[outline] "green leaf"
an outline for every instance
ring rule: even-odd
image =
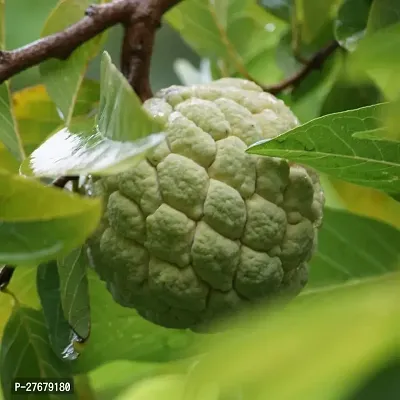
[[[133,166],[145,157],[147,153],[164,139],[164,134],[154,134],[132,141],[119,141],[108,139],[99,132],[94,120],[79,118],[71,122],[69,129],[65,127],[55,133],[40,146],[22,163],[21,172],[28,176],[54,177],[65,175],[85,175],[89,174],[108,175],[113,175]]]
[[[359,108],[373,105],[383,101],[382,96],[378,88],[370,81],[365,81],[357,84],[347,79],[344,71],[342,71],[341,76],[338,77],[324,101],[321,108],[320,114],[323,115],[335,113]]]
[[[179,359],[188,356],[196,342],[196,335],[190,331],[167,329],[151,323],[139,316],[135,310],[123,307],[115,302],[103,283],[93,271],[89,269],[88,273],[91,302],[91,318],[92,322],[90,339],[87,343],[83,352],[75,363],[75,372],[83,373],[113,360],[128,360],[152,362],[162,362]]]
[[[4,170],[11,173],[18,174],[19,167],[19,163],[15,157],[3,146],[2,146],[0,142],[0,169]]]
[[[32,266],[27,266],[15,268],[12,278],[7,287],[8,290],[12,292],[17,299],[19,303],[36,309],[40,309],[40,301],[36,289],[36,280],[35,278],[37,269],[36,265]],[[6,293],[0,291],[0,342],[1,340],[4,328],[12,313],[14,302],[13,298]]]
[[[388,105],[384,103],[344,112],[328,115],[315,119],[289,131],[273,139],[261,141],[251,146],[247,151],[253,154],[282,157],[302,164],[306,164],[322,172],[350,182],[379,189],[391,193],[396,193],[400,191],[400,167],[399,158],[400,144],[361,140],[353,137],[353,133],[373,130],[382,126],[382,116]]]
[[[325,0],[321,1],[309,0],[294,0],[296,24],[300,25],[300,38],[302,42],[310,43],[318,37],[324,29],[326,25],[329,25],[335,13],[339,0]]]
[[[400,22],[400,4],[398,0],[375,0],[372,4],[367,27],[367,33],[370,34],[381,29],[393,24]]]
[[[187,376],[185,393],[188,399],[196,398],[203,385],[212,385],[224,394],[234,385],[242,388],[241,398],[285,400],[291,399],[328,400],[344,399],[375,370],[384,365],[393,354],[398,354],[399,342],[399,275],[392,275],[372,281],[359,283],[302,296],[296,301],[285,307],[268,311],[262,308],[232,321],[225,327],[230,330],[227,334],[210,336],[201,351],[203,355]],[[157,398],[150,396],[145,400],[152,400]]]
[[[128,82],[117,68],[112,62],[108,53],[104,51],[101,63],[101,77],[99,113],[97,117],[98,129],[101,135],[105,138],[123,142],[127,142],[149,137],[150,143],[153,140],[148,135],[152,133],[163,131],[163,125],[157,121],[142,107],[140,99],[132,89]],[[163,139],[159,136],[155,136],[159,141]]]
[[[76,358],[77,354],[73,352],[68,352],[71,347],[71,328],[64,316],[61,303],[60,288],[60,281],[56,261],[50,261],[49,263],[38,265],[36,278],[38,294],[39,294],[49,338],[50,343],[55,354],[60,358]]]
[[[47,332],[42,313],[41,312],[30,308],[22,307],[16,304],[12,315],[5,328],[1,346],[0,360],[1,374],[1,380],[4,396],[6,400],[14,398],[11,394],[12,382],[14,378],[72,378],[67,365],[57,358],[53,352],[48,341]],[[39,399],[76,399],[74,395],[62,394],[64,395],[42,395]]]
[[[293,0],[260,0],[257,2],[269,12],[279,18],[284,20],[285,21],[290,21],[293,4]]]
[[[81,247],[74,250],[65,257],[58,260],[58,270],[60,282],[60,292],[63,312],[66,319],[73,330],[82,340],[87,340],[90,333],[90,308],[89,291],[86,267],[88,262],[84,248]]]
[[[373,0],[345,0],[341,6],[335,20],[334,31],[336,39],[340,45],[349,51],[354,51],[357,46],[359,41],[364,37],[366,30],[368,18],[372,1]]]
[[[61,113],[66,125],[68,126],[72,118],[79,90],[83,80],[89,61],[97,55],[101,48],[104,38],[104,34],[101,34],[78,48],[67,59],[62,61],[53,59],[45,62],[40,65],[40,71],[42,79],[51,97],[56,104]],[[47,36],[63,30],[84,17],[85,11],[93,1],[91,0],[60,0],[48,19],[40,36]],[[103,1],[95,0],[95,4]]]
[[[397,23],[366,36],[360,43],[356,50],[352,55],[350,59],[352,70],[352,75],[356,78],[366,73],[384,93],[389,100],[396,100],[400,91],[400,80],[398,72],[398,66],[400,63],[400,53],[398,50],[400,47],[400,23]]]
[[[220,70],[231,76],[253,77],[253,68],[259,70],[260,66],[253,67],[254,60],[260,58],[268,50],[272,51],[285,25],[283,22],[269,14],[251,0],[237,0],[216,2],[199,0],[188,0],[171,9],[165,17],[173,28],[177,30],[185,41],[203,58],[208,58],[217,65]],[[262,76],[258,72],[257,79],[262,79],[264,83],[270,79],[267,72]]]
[[[349,213],[345,211],[325,208],[323,225],[318,235],[318,243],[317,252],[310,261],[310,276],[307,289],[329,285],[341,284],[350,280],[372,277],[400,270],[400,230],[381,222]]]
[[[79,245],[95,230],[100,219],[101,211],[101,202],[97,199],[89,199],[51,187],[46,187],[38,182],[18,176],[13,175],[0,171],[0,205],[0,242],[2,243],[0,251],[0,263],[13,264],[39,263],[53,259],[60,255],[66,254]]]

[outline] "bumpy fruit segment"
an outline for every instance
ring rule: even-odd
[[[98,230],[89,242],[95,269],[117,302],[128,307],[134,307],[144,318],[166,327],[200,330],[216,319],[247,307],[254,303],[284,295],[295,296],[307,282],[308,263],[316,247],[317,231],[321,224],[324,199],[317,175],[313,171],[278,158],[260,157],[245,153],[246,147],[259,140],[273,137],[297,125],[297,119],[283,102],[264,92],[254,83],[238,79],[221,79],[210,84],[187,87],[175,86],[163,90],[144,104],[146,110],[165,125],[166,140],[137,166],[121,174],[95,181],[92,192],[105,198],[105,212]]]

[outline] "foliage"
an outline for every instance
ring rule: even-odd
[[[72,399],[240,399],[375,400],[400,398],[400,326],[399,322],[400,280],[400,80],[399,76],[400,4],[397,0],[333,0],[316,2],[309,0],[184,0],[165,15],[165,20],[202,59],[200,67],[178,59],[174,66],[183,83],[202,83],[225,76],[243,77],[266,87],[298,74],[313,54],[335,39],[340,47],[326,60],[291,87],[280,89],[278,95],[297,115],[302,124],[272,140],[251,144],[248,153],[280,157],[315,168],[321,175],[327,202],[317,252],[311,261],[309,284],[304,292],[289,304],[258,305],[255,309],[221,322],[222,331],[209,336],[159,327],[143,319],[134,310],[118,306],[90,267],[85,242],[101,222],[102,203],[78,193],[87,183],[87,174],[106,176],[131,168],[163,139],[162,126],[143,110],[138,97],[103,48],[107,32],[82,45],[67,60],[49,60],[40,65],[40,84],[12,92],[14,77],[0,85],[0,264],[13,264],[12,280],[0,290],[0,373],[4,400],[12,399],[11,384],[16,377],[56,378],[73,376],[76,389]],[[57,32],[82,18],[89,1],[59,0],[42,29],[42,36]],[[7,4],[13,0],[0,1],[0,47],[5,48],[5,32],[9,38],[16,21],[7,20]],[[48,186],[59,175],[80,175],[80,179],[62,189]],[[96,62],[100,73],[96,81],[87,77],[88,64]],[[11,270],[9,265],[0,270],[0,281]],[[48,399],[56,396],[42,394],[36,398]]]

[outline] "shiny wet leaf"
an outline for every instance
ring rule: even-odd
[[[64,175],[82,175],[91,174],[108,175],[121,172],[138,162],[145,156],[147,152],[160,143],[164,138],[164,134],[153,134],[131,142],[116,141],[105,137],[100,133],[93,119],[79,119],[74,121],[69,128],[64,127],[49,138],[30,155],[23,163],[21,167],[22,173],[28,176],[54,177]]]

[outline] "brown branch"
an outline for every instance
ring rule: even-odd
[[[128,78],[132,86],[138,90],[136,94],[145,99],[150,92],[149,87],[144,84],[137,85],[139,81],[147,81],[155,31],[160,24],[161,16],[180,0],[115,0],[111,2],[89,7],[81,20],[58,33],[45,37],[20,48],[10,51],[0,51],[0,84],[20,72],[52,58],[65,60],[80,46],[112,26],[122,23],[126,29],[126,35],[131,39],[125,40],[124,65],[124,71],[128,73]],[[138,45],[142,45],[142,50],[137,52]]]
[[[314,55],[304,66],[302,69],[292,76],[288,78],[277,84],[269,86],[263,86],[264,90],[272,94],[278,94],[289,87],[293,87],[297,85],[307,77],[313,70],[320,69],[325,62],[329,57],[339,46],[338,41],[333,41],[325,47],[316,53]]]

